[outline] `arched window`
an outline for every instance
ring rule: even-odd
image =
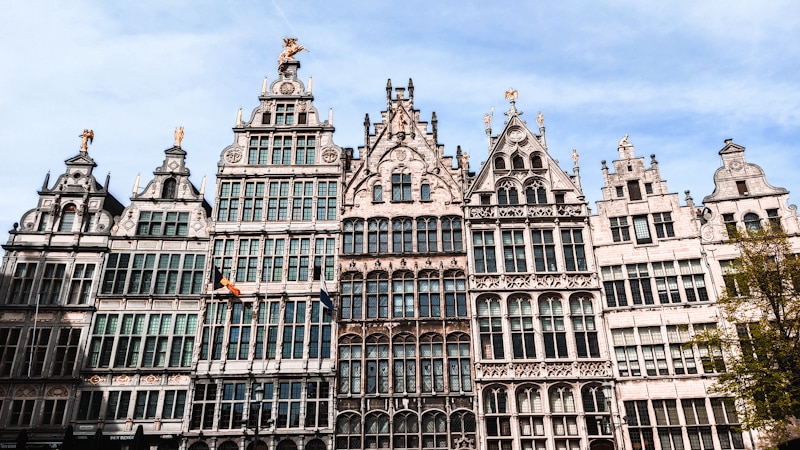
[[[507,395],[506,391],[504,387],[494,387],[486,390],[484,398],[485,420],[486,430],[489,448],[504,449],[511,449],[511,426]]]
[[[362,354],[362,342],[360,337],[356,336],[345,336],[339,340],[338,349],[339,363],[339,383],[338,392],[344,394],[357,394],[361,393]]]
[[[359,273],[347,273],[342,276],[340,299],[341,297],[341,319],[362,319],[362,310],[364,290],[364,281]]]
[[[494,166],[496,170],[504,170],[506,169],[506,165],[505,160],[503,157],[496,157],[494,161]]]
[[[533,182],[527,186],[525,191],[527,204],[547,204],[547,197],[546,190],[542,181],[537,179],[537,180]]]
[[[336,444],[335,448],[338,450],[351,450],[362,449],[361,438],[361,418],[357,413],[349,412],[340,414],[336,423]]]
[[[498,205],[518,205],[519,203],[518,190],[514,187],[502,187],[498,189]]]
[[[437,334],[428,334],[420,338],[420,368],[422,392],[444,392],[444,361],[443,340],[441,335]]]
[[[434,410],[423,413],[422,422],[423,439],[422,447],[425,449],[446,449],[450,448],[448,443],[447,424],[447,417],[443,412]]]
[[[368,220],[368,252],[373,253],[384,253],[388,252],[388,219],[384,218],[372,218]]]
[[[605,388],[599,384],[587,384],[582,387],[581,392],[582,401],[584,412],[588,414],[585,415],[587,431],[589,435],[611,435],[610,416],[602,413],[608,413],[610,409],[610,398],[607,397]],[[589,414],[591,413],[601,413],[599,414]]]
[[[503,339],[501,310],[499,300],[495,298],[480,300],[477,305],[480,337],[482,357],[486,359],[504,359]]]
[[[542,330],[542,336],[544,341],[546,358],[564,358],[568,357],[566,339],[566,332],[564,322],[564,315],[561,300],[556,297],[548,297],[539,299],[539,311]]]
[[[412,252],[413,230],[412,218],[397,218],[392,221],[393,252]]]
[[[238,450],[238,445],[232,441],[228,440],[220,444],[218,448],[220,450]]]
[[[194,443],[189,447],[189,450],[208,450],[209,448],[207,444],[202,441],[198,441]]]
[[[441,226],[442,230],[442,251],[461,251],[463,248],[462,226],[461,219],[457,217],[443,217]]]
[[[411,411],[402,411],[395,414],[393,422],[393,449],[412,449],[419,448],[419,424],[417,414]]]
[[[513,355],[514,359],[531,359],[536,358],[536,354],[534,340],[534,313],[531,299],[526,296],[516,296],[508,300],[509,317]]]
[[[531,157],[531,167],[535,169],[543,168],[543,162],[542,157],[538,154],[533,154]]]
[[[383,196],[382,185],[380,184],[375,184],[373,187],[372,193],[373,197],[373,202],[383,202]]]
[[[572,324],[576,345],[577,355],[584,358],[589,357],[595,358],[600,356],[597,333],[595,323],[592,300],[588,297],[572,297],[570,300],[570,311]]]
[[[549,395],[549,403],[553,426],[553,434],[556,436],[578,436],[577,415],[573,393],[571,387],[564,385],[560,385],[550,388]]]
[[[60,222],[58,231],[65,232],[71,232],[77,215],[77,207],[73,204],[67,204],[63,209]]]
[[[365,444],[364,448],[390,448],[390,442],[389,418],[388,414],[378,412],[374,412],[367,415],[365,419],[365,427],[364,434]]]
[[[470,348],[470,339],[468,335],[464,333],[453,333],[447,337],[447,349],[449,388],[451,392],[468,392],[472,391],[471,376]]]
[[[322,440],[318,439],[314,439],[304,445],[304,449],[307,450],[326,450],[327,446]]]
[[[364,223],[363,219],[349,219],[344,221],[343,226],[343,253],[348,254],[359,253],[363,253],[363,241]]]
[[[512,165],[513,169],[524,169],[524,160],[521,156],[517,155],[513,157],[512,161]]]
[[[544,419],[544,411],[541,392],[539,387],[534,385],[526,385],[518,388],[516,393],[517,409],[519,416],[519,432],[522,437],[541,437],[545,436]],[[525,448],[537,449],[544,448],[544,441],[526,441],[531,444]]]
[[[384,393],[388,393],[389,389],[389,340],[387,336],[381,335],[374,335],[367,338],[365,346],[366,376],[366,394]]]
[[[392,295],[393,317],[400,318],[414,318],[415,313],[414,302],[414,278],[412,273],[407,271],[402,271],[393,273],[392,284]]]
[[[449,271],[445,273],[444,280],[445,304],[445,315],[448,317],[467,317],[466,284],[466,279],[462,271]]]
[[[416,341],[414,336],[409,334],[403,334],[394,338],[393,347],[393,380],[394,392],[404,393],[416,393]]]
[[[438,251],[437,238],[437,217],[419,217],[417,220],[417,248],[418,252],[434,252]]]
[[[418,287],[419,301],[419,311],[420,317],[441,317],[441,306],[440,287],[439,274],[434,271],[425,271],[419,275]]]
[[[475,415],[470,411],[461,410],[451,413],[450,418],[450,431],[451,439],[455,441],[461,438],[464,439],[470,439],[475,442],[476,422]]]
[[[744,224],[747,231],[757,231],[761,229],[760,219],[758,215],[754,213],[748,213],[744,215]]]
[[[373,272],[368,275],[367,282],[367,318],[389,318],[389,283],[387,273],[379,272]]]
[[[277,450],[297,450],[297,446],[295,442],[290,439],[285,439],[281,441],[280,441],[277,446]],[[259,448],[254,450],[260,450],[260,446]],[[230,449],[233,450],[235,449]]]
[[[162,190],[162,199],[176,199],[176,180],[173,178],[166,178],[164,182]]]

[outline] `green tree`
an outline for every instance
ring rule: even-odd
[[[727,293],[721,296],[718,302],[727,325],[700,334],[694,338],[697,344],[722,346],[726,351],[726,371],[720,375],[714,390],[736,398],[742,407],[742,423],[745,428],[773,430],[771,434],[783,434],[790,423],[800,417],[800,298],[800,258],[792,249],[787,235],[779,228],[770,228],[740,234],[733,238],[741,256],[732,263],[733,277],[726,279]]]

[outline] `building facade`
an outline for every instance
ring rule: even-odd
[[[577,152],[573,151],[571,174],[562,169],[547,147],[543,115],[531,129],[521,117],[514,90],[499,134],[492,133],[492,116],[485,117],[490,156],[475,174],[460,147],[449,157],[439,142],[436,113],[426,122],[414,104],[414,86],[386,87],[386,108],[377,122],[364,121],[364,143],[355,150],[336,146],[331,112],[324,121],[314,106],[311,85],[298,80],[299,64],[286,49],[273,82],[264,81],[255,109],[237,117],[231,144],[221,150],[212,204],[189,180],[182,130],[143,190],[137,181],[125,207],[94,179],[86,130],[82,148],[52,186],[46,177],[36,207],[25,213],[5,244],[0,283],[0,443],[5,448],[52,448],[75,445],[114,449],[275,450],[394,448],[516,450],[724,449],[755,448],[757,436],[741,432],[732,400],[708,393],[717,375],[726,369],[721,349],[690,344],[693,334],[724,324],[715,302],[723,293],[741,290],[730,271],[736,252],[729,231],[771,226],[785,229],[797,250],[798,217],[785,189],[770,187],[761,168],[744,160],[744,148],[726,140],[713,192],[700,206],[669,191],[653,155],[648,166],[624,137],[610,169],[603,161],[603,196],[592,216],[581,186]],[[334,310],[321,302],[323,290],[333,299]]]

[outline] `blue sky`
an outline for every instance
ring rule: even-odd
[[[211,187],[222,148],[231,143],[237,110],[243,106],[246,115],[255,107],[264,75],[274,79],[283,36],[295,36],[312,51],[300,53],[302,80],[312,75],[316,106],[324,118],[334,108],[335,142],[344,148],[362,145],[364,113],[374,121],[385,106],[385,81],[391,77],[394,86],[405,86],[410,77],[415,81],[415,105],[426,119],[436,110],[439,122],[439,140],[453,156],[457,145],[470,154],[474,170],[487,153],[482,116],[495,107],[495,131],[507,106],[503,93],[511,86],[519,91],[517,106],[534,129],[537,110],[544,113],[549,151],[568,170],[572,148],[579,150],[583,189],[592,209],[601,194],[600,160],[616,160],[618,139],[628,133],[639,157],[655,153],[671,192],[690,190],[697,204],[713,190],[713,175],[725,137],[747,147],[747,159],[765,168],[770,184],[800,191],[797,145],[800,140],[800,8],[790,1],[606,1],[594,2],[348,1],[280,2],[258,1],[113,2],[72,0],[4,3],[0,33],[0,133],[5,161],[0,170],[0,240],[6,242],[6,230],[37,202],[36,192],[48,170],[55,176],[63,172],[63,161],[77,154],[83,128],[94,129],[95,141],[88,151],[98,164],[95,174],[101,182],[111,173],[111,192],[126,205],[137,173],[147,181],[173,142],[174,127],[185,126],[184,147],[196,186],[207,175]]]

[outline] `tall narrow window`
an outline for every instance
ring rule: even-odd
[[[524,161],[522,157],[518,155],[513,157],[512,162],[513,169],[524,169]]]
[[[411,174],[392,174],[392,201],[411,201]]]
[[[664,212],[662,213],[653,213],[653,220],[656,231],[657,238],[674,237],[675,235],[674,231],[673,222],[670,212]]]
[[[746,213],[743,218],[745,229],[750,232],[757,231],[761,229],[760,219],[758,215],[754,213]]]
[[[160,196],[164,199],[175,199],[177,190],[176,181],[174,178],[168,178],[164,180],[162,192],[162,196]]]
[[[742,180],[738,180],[740,181],[736,181],[736,185],[739,195],[743,195],[744,196],[749,195],[749,192],[746,183],[746,181]]]
[[[413,235],[412,222],[412,218],[398,218],[392,220],[392,236],[393,244],[392,251],[397,253],[404,252],[412,252],[412,247]]]
[[[603,281],[604,290],[607,300],[607,307],[622,307],[628,305],[624,281],[624,277],[621,265],[616,265],[614,266],[605,266],[601,268],[601,274]]]
[[[420,337],[420,370],[421,392],[444,392],[444,346],[442,337],[438,334],[430,334]]]
[[[278,136],[273,139],[272,162],[273,165],[282,165],[291,164],[292,137],[284,137]]]
[[[463,248],[463,243],[462,226],[461,219],[457,217],[444,217],[442,220],[442,251],[461,251]]]
[[[495,299],[489,299],[478,302],[478,319],[480,338],[482,357],[485,359],[504,359],[503,335],[499,300]]]
[[[419,275],[418,285],[419,305],[419,313],[420,317],[441,317],[441,305],[440,282],[437,272],[429,271],[425,271]],[[410,315],[413,317],[413,310]]]
[[[630,230],[628,222],[628,217],[621,217],[609,218],[612,236],[614,242],[625,242],[630,241]]]
[[[363,219],[349,219],[343,222],[343,253],[348,254],[359,253],[363,253],[363,241],[364,223]]]
[[[726,228],[727,234],[729,238],[733,238],[737,232],[737,228],[736,221],[734,217],[734,214],[730,213],[725,213],[727,214],[722,214],[724,224]]]
[[[393,274],[392,285],[392,303],[393,317],[398,318],[413,318],[415,310],[414,305],[414,281],[412,272],[397,272]]]
[[[363,294],[364,281],[358,273],[350,273],[342,276],[340,300],[341,302],[341,319],[362,319]]]
[[[570,230],[561,230],[562,244],[564,253],[565,269],[568,271],[587,271],[587,265],[583,239],[581,230],[576,229]]]
[[[387,275],[381,272],[369,274],[366,285],[367,313],[367,318],[389,318],[389,283]]]
[[[69,204],[63,208],[60,222],[58,231],[63,232],[71,232],[74,224],[77,213],[77,207],[73,204]]]
[[[560,299],[553,297],[548,297],[539,299],[539,310],[542,329],[542,336],[544,341],[546,358],[565,358],[568,356],[566,339],[566,331],[564,321],[564,315],[562,303]]]
[[[404,334],[394,338],[393,347],[393,380],[394,392],[409,393],[416,392],[416,344],[415,337],[409,334]]]
[[[587,297],[575,297],[570,299],[570,312],[576,347],[578,357],[587,358],[598,358],[600,354],[592,300]]]
[[[298,136],[296,141],[295,160],[295,164],[314,164],[315,160],[315,138],[312,136]]]
[[[321,181],[318,183],[317,194],[317,212],[316,216],[317,220],[332,220],[336,219],[337,207],[336,203],[337,189],[337,182],[333,181]]]
[[[492,231],[477,231],[473,233],[473,247],[475,266],[476,273],[497,272],[495,250],[494,235]]]
[[[417,251],[421,253],[424,252],[434,252],[438,251],[437,238],[437,217],[419,217],[417,220]]]
[[[388,219],[384,218],[372,218],[368,220],[368,252],[373,253],[384,253],[388,252]]]
[[[366,356],[365,360],[366,364],[366,394],[387,393],[389,389],[389,341],[387,337],[382,335],[367,337],[366,344]]]
[[[536,358],[534,316],[532,304],[530,299],[526,297],[517,297],[508,300],[509,317],[513,355],[514,359],[532,359]]]
[[[654,304],[654,299],[648,269],[648,264],[644,263],[638,264],[630,264],[626,265],[633,304],[636,305],[641,305],[643,304],[650,305]]]
[[[382,186],[381,184],[377,184],[373,186],[373,202],[382,202],[383,200],[383,193]]]
[[[532,230],[533,252],[535,267],[536,272],[552,272],[557,270],[554,239],[552,230]]]
[[[647,216],[633,216],[633,223],[636,239],[637,244],[643,244],[652,243],[652,240],[648,223]]]
[[[522,230],[513,230],[511,231],[502,231],[504,262],[504,268],[506,272],[526,272],[527,270],[524,239]]]
[[[630,200],[633,201],[641,200],[642,198],[639,181],[637,180],[632,180],[627,182],[627,186]]]
[[[362,357],[362,342],[360,337],[351,335],[340,339],[338,345],[339,385],[338,392],[344,394],[352,393],[355,394],[361,393]]]

